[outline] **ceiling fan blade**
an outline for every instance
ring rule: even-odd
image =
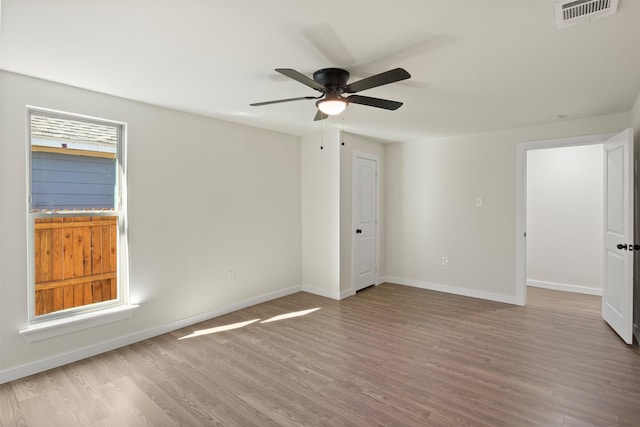
[[[384,69],[386,66],[402,63],[424,54],[432,50],[436,50],[457,41],[456,37],[446,34],[421,33],[421,34],[409,34],[402,39],[399,39],[384,52],[378,52],[378,56],[372,56],[361,62],[351,69],[355,75],[359,74],[358,70]]]
[[[317,112],[314,118],[314,121],[317,121],[326,119],[329,117],[328,115],[324,113],[319,110],[317,110]]]
[[[306,28],[301,31],[302,34],[313,47],[324,56],[324,60],[334,66],[343,67],[347,67],[357,62],[354,57],[331,25],[327,23],[320,23]]]
[[[358,104],[374,107],[390,110],[396,110],[404,104],[401,102],[371,97],[356,95],[352,95],[346,98],[348,102]]]
[[[402,68],[396,68],[358,81],[347,85],[346,90],[347,93],[354,93],[403,80],[410,78],[411,76],[407,71]]]
[[[292,69],[285,68],[283,69],[274,69],[278,72],[311,88],[324,93],[325,91],[325,87],[312,79],[297,71]]]
[[[295,101],[302,100],[316,99],[315,97],[307,96],[305,97],[301,97],[285,99],[276,100],[263,102],[255,103],[250,104],[250,106],[260,106],[273,104],[280,103]]]

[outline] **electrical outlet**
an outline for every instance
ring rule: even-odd
[[[235,272],[233,270],[229,270],[228,272],[227,270],[227,280],[234,280],[235,278]]]
[[[441,262],[443,266],[448,266],[449,264],[449,260],[447,256],[443,256],[441,259]]]

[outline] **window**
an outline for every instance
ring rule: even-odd
[[[122,203],[124,186],[123,147],[125,126],[121,123],[40,109],[30,108],[28,112],[30,165],[29,170],[29,193],[30,321],[37,322],[113,307],[127,302],[126,294],[125,217]]]

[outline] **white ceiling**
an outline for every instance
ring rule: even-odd
[[[559,115],[572,119],[629,111],[640,90],[640,0],[620,0],[618,14],[557,31],[552,0],[342,1],[164,1],[156,0],[120,1],[61,1],[1,0],[0,68],[7,70],[145,102],[298,135],[319,131],[321,122],[313,122],[315,102],[303,101],[250,108],[249,103],[318,94],[308,87],[275,73],[273,68],[293,68],[309,76],[317,69],[338,66],[352,71],[352,81],[400,66],[412,73],[412,79],[360,93],[364,95],[403,101],[405,105],[395,112],[351,104],[344,115],[325,120],[323,126],[335,126],[359,134],[396,141],[526,126],[550,122],[550,117]]]

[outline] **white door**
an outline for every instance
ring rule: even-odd
[[[602,317],[626,343],[632,344],[633,304],[633,253],[634,249],[633,214],[633,134],[630,128],[611,138],[604,145],[604,272],[602,306]]]
[[[377,220],[376,216],[377,210],[377,159],[368,156],[362,157],[358,155],[354,156],[353,195],[354,241],[354,287],[356,291],[376,283],[377,265],[376,246]]]

